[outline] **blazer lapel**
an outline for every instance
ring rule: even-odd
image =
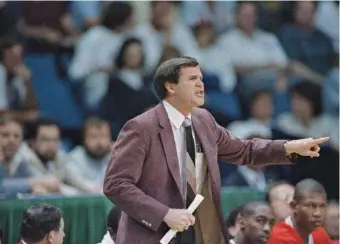
[[[160,136],[168,167],[172,175],[181,194],[182,196],[183,194],[180,172],[178,157],[176,149],[176,146],[172,129],[170,121],[168,117],[165,109],[162,103],[161,103],[156,107],[156,111],[158,115],[160,128]]]

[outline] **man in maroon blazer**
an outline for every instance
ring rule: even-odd
[[[195,59],[187,57],[169,59],[161,64],[155,73],[154,84],[157,95],[163,101],[153,108],[127,122],[122,129],[114,146],[107,169],[104,182],[104,194],[123,211],[120,220],[116,244],[157,244],[169,228],[179,231],[172,243],[181,244],[217,244],[228,243],[228,237],[225,231],[220,201],[220,190],[221,186],[218,159],[247,165],[290,164],[292,156],[298,155],[314,157],[318,157],[320,149],[318,145],[330,138],[312,139],[311,138],[292,141],[275,141],[258,139],[248,140],[241,140],[233,136],[225,129],[217,124],[211,114],[204,109],[199,108],[204,102],[204,87],[202,74],[198,63]],[[204,200],[194,215],[185,210],[189,202],[193,200],[195,193],[199,193],[204,196]]]

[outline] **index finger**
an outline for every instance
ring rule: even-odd
[[[329,137],[324,137],[322,138],[315,139],[311,142],[314,144],[320,144],[325,142],[329,140],[331,138]]]

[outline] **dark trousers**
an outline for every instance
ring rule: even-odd
[[[178,232],[176,235],[175,242],[175,244],[195,244],[195,231],[193,226],[191,226],[188,228],[189,229],[182,232]],[[186,207],[187,209],[190,205],[192,201],[193,200],[188,200],[192,198],[193,199],[193,194],[190,192],[191,197],[190,198],[189,196],[186,202]]]

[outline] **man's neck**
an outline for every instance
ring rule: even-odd
[[[297,223],[297,222],[293,215],[291,218],[293,225],[294,228],[301,237],[302,238],[304,243],[308,243],[308,239],[311,232],[312,231],[307,230]]]
[[[252,244],[248,242],[247,242],[245,237],[244,236],[240,231],[239,234],[238,232],[234,239],[235,243],[236,244]]]
[[[192,107],[189,107],[191,108],[182,105],[177,101],[176,100],[171,98],[168,98],[164,100],[166,101],[181,113],[186,117],[192,112]]]

